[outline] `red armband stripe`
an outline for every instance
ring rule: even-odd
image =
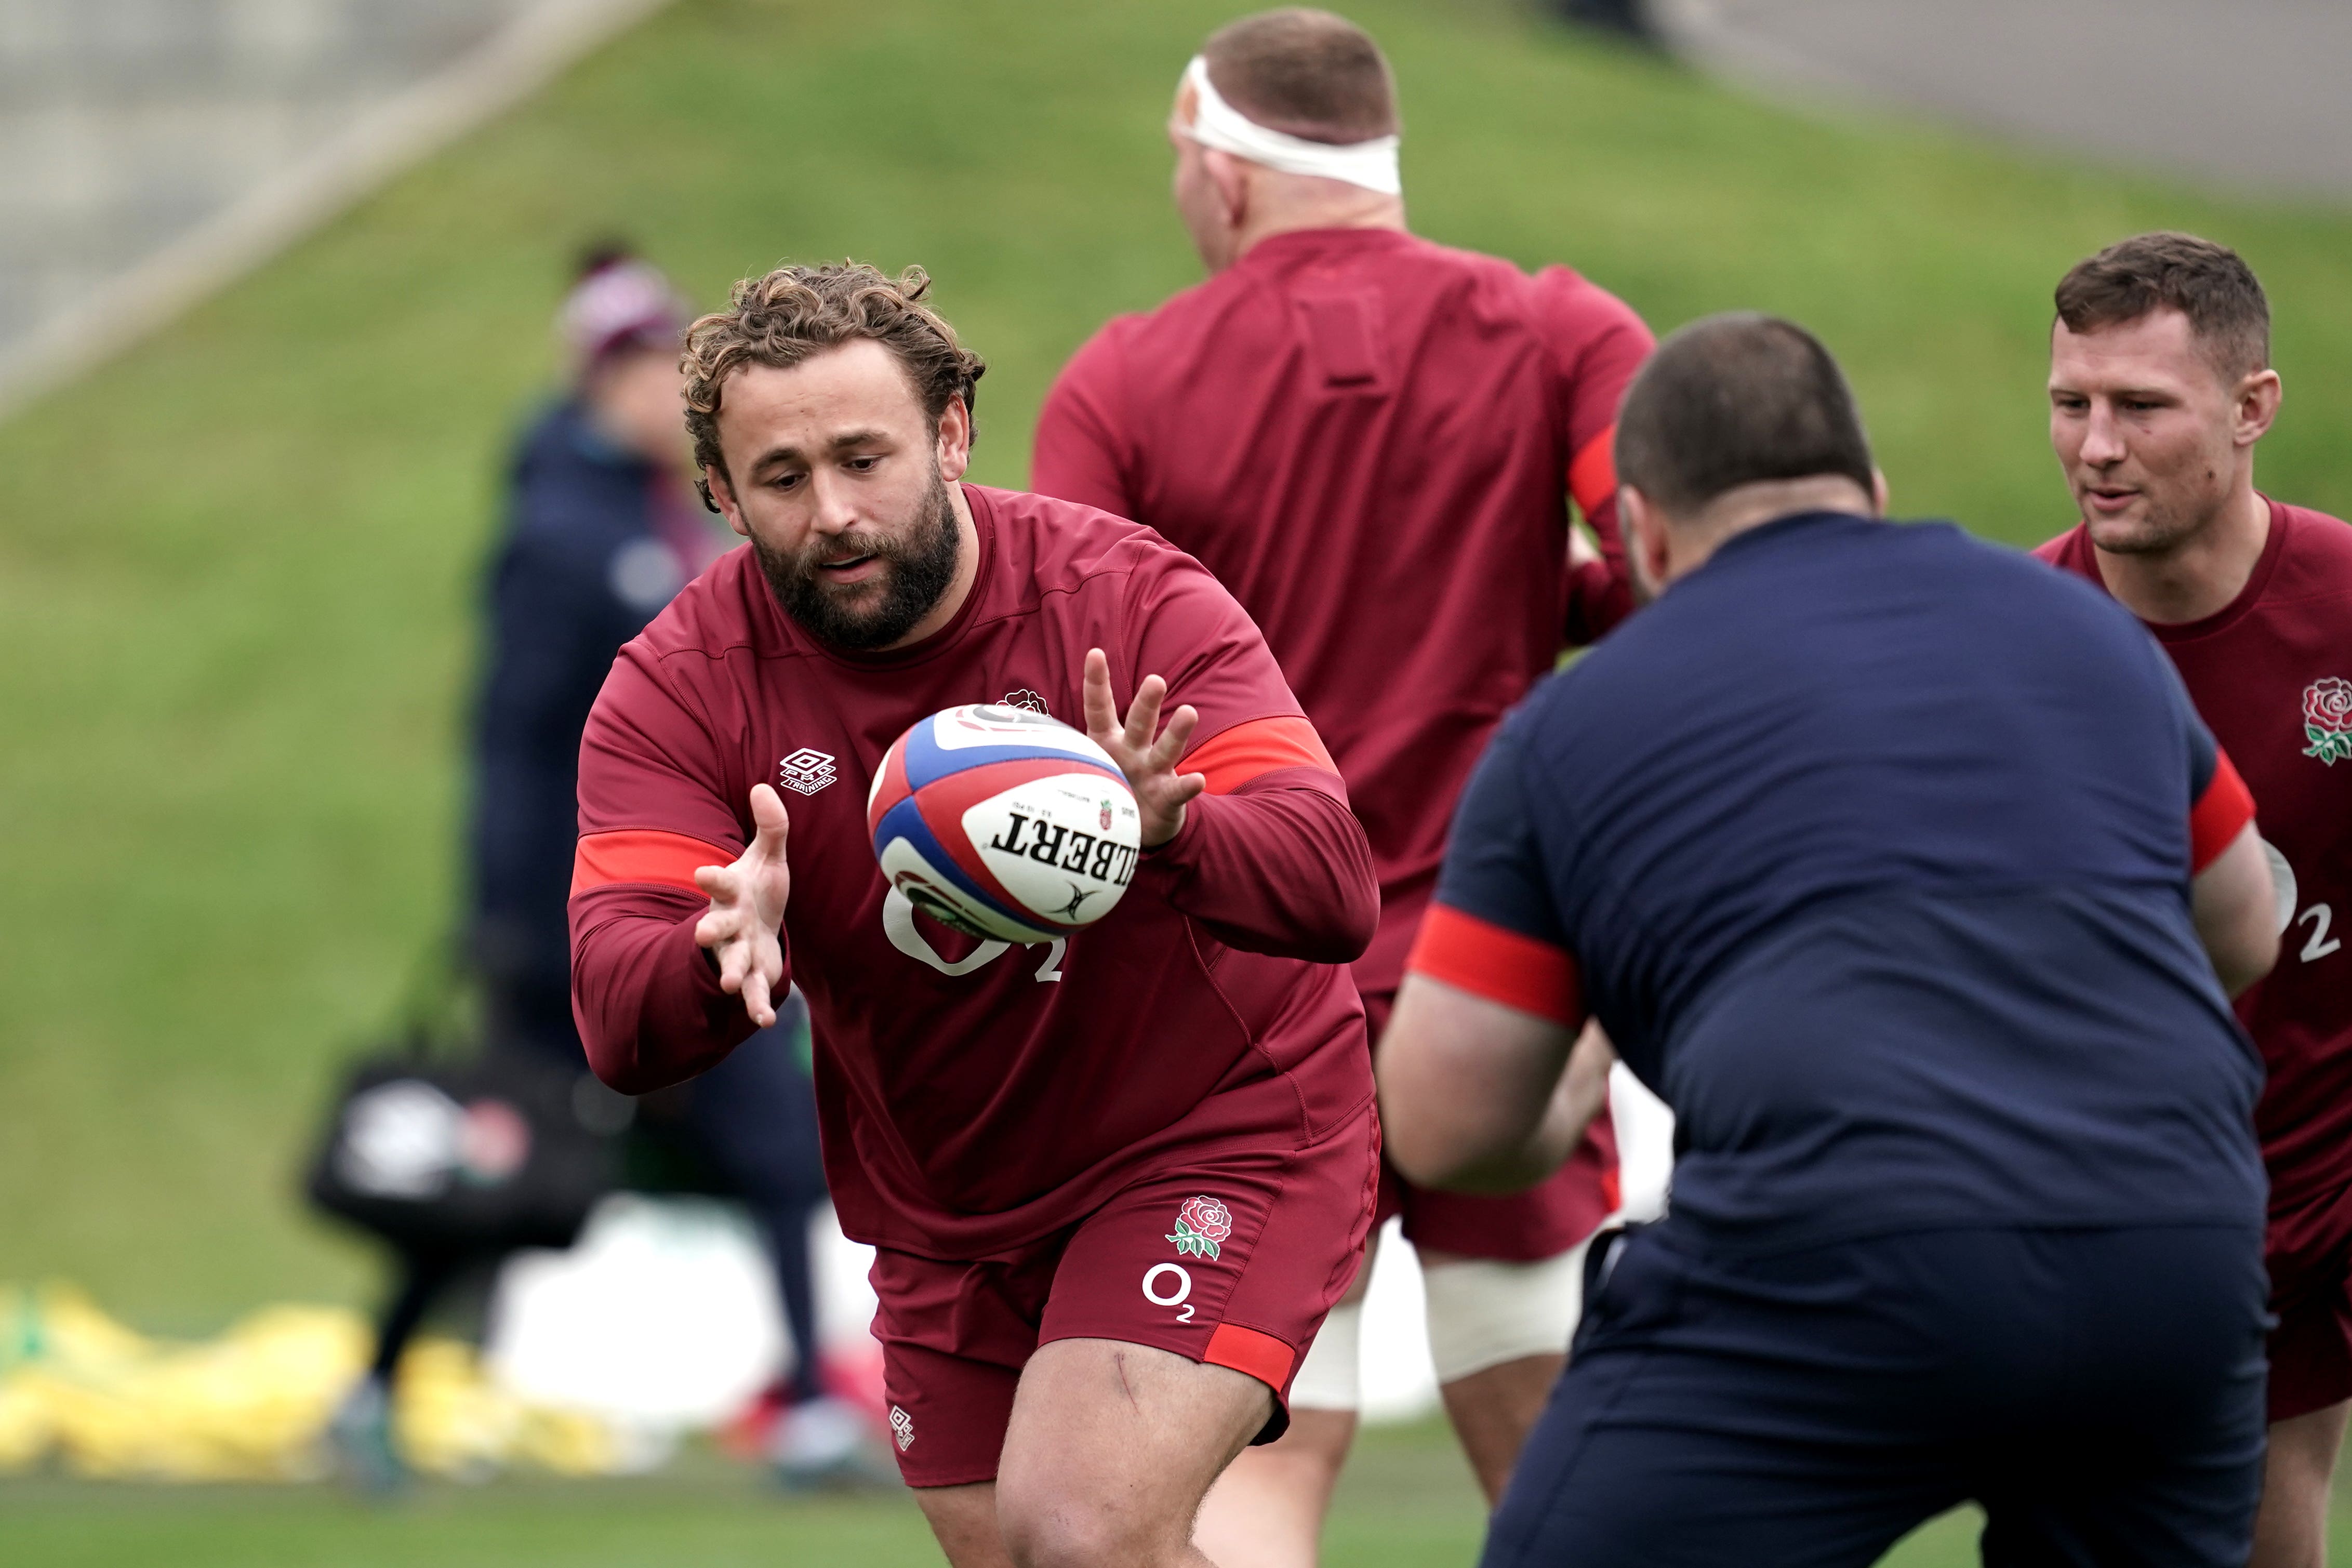
[[[1406,968],[1509,1007],[1574,1027],[1585,1015],[1575,958],[1562,949],[1440,904],[1433,904],[1427,910],[1407,960]]]
[[[1278,1394],[1286,1387],[1297,1355],[1286,1342],[1270,1334],[1230,1323],[1220,1323],[1213,1333],[1202,1359],[1204,1363],[1225,1366],[1263,1382]]]
[[[2245,826],[2255,818],[2255,804],[2250,791],[2226,752],[2217,749],[2214,773],[2191,813],[2189,822],[2191,846],[2192,873],[2202,871],[2231,844]]]
[[[1198,745],[1177,764],[1179,773],[1201,773],[1206,774],[1208,794],[1223,795],[1264,773],[1284,768],[1311,766],[1336,774],[1339,771],[1309,721],[1302,717],[1274,717],[1246,721],[1224,731]]]
[[[1612,500],[1618,487],[1613,460],[1613,441],[1617,427],[1613,424],[1591,439],[1573,458],[1567,476],[1570,491],[1580,511],[1588,518]]]
[[[657,830],[623,830],[583,836],[578,842],[571,889],[572,896],[600,886],[621,882],[655,883],[698,892],[693,872],[700,866],[732,864],[742,852],[719,847],[686,836]]]

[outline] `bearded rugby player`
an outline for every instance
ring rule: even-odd
[[[750,544],[723,558],[623,650],[591,716],[582,754],[580,840],[572,906],[575,1009],[593,1067],[614,1087],[638,1092],[700,1071],[770,1019],[788,976],[809,998],[827,1173],[845,1231],[877,1248],[873,1275],[898,1465],[954,1565],[1202,1564],[1192,1528],[1202,1494],[1239,1450],[1281,1435],[1288,1384],[1326,1312],[1357,1271],[1375,1195],[1377,1137],[1361,1006],[1345,968],[1370,939],[1379,909],[1371,858],[1340,779],[1249,617],[1201,566],[1142,528],[1085,506],[964,483],[979,362],[923,299],[926,280],[845,265],[783,268],[747,281],[688,334],[688,416],[708,495]],[[974,702],[1027,707],[1083,724],[1124,771],[1140,812],[1142,858],[1118,908],[1069,938],[1024,949],[959,935],[913,906],[878,870],[864,813],[873,773],[896,737],[937,710]]]

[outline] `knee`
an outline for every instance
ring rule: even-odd
[[[999,1523],[1007,1552],[1017,1568],[1104,1568],[1112,1564],[1147,1564],[1172,1560],[1185,1542],[1160,1539],[1168,1532],[1156,1522],[1123,1510],[1108,1500],[1081,1496],[1059,1488],[1034,1487],[1009,1491],[1000,1487],[998,1504]]]

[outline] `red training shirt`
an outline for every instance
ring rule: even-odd
[[[1498,720],[1556,661],[1563,642],[1591,640],[1631,609],[1614,510],[1613,424],[1622,395],[1654,341],[1631,308],[1565,267],[1528,276],[1509,263],[1383,228],[1289,232],[1260,241],[1234,267],[1147,314],[1115,319],[1077,352],[1049,395],[1036,432],[1034,487],[1145,522],[1207,565],[1256,619],[1346,780],[1381,872],[1381,931],[1355,972],[1367,995],[1391,994],[1436,878],[1455,800]],[[1606,560],[1573,574],[1566,563],[1569,492],[1591,523]]]
[[[947,628],[910,648],[861,657],[824,646],[783,616],[749,548],[728,555],[620,652],[582,744],[580,847],[572,901],[575,1016],[598,1076],[636,1092],[708,1068],[751,1031],[740,999],[724,994],[691,931],[707,906],[693,868],[734,860],[751,834],[748,792],[761,780],[781,786],[790,812],[787,968],[809,998],[817,1037],[815,1077],[828,1176],[845,1229],[856,1239],[946,1259],[973,1259],[1035,1240],[1087,1215],[1128,1181],[1206,1142],[1301,1147],[1360,1110],[1371,1096],[1360,1005],[1344,970],[1373,932],[1377,893],[1369,850],[1339,779],[1248,616],[1201,566],[1144,529],[1078,505],[966,484],[981,558],[971,596]],[[892,740],[922,717],[958,703],[1003,701],[1081,723],[1084,655],[1104,647],[1120,709],[1151,672],[1201,715],[1186,770],[1211,779],[1173,841],[1144,856],[1123,900],[1100,923],[1067,940],[1018,950],[951,933],[885,887],[867,834],[864,809],[874,770]]]
[[[2148,626],[2172,658],[2197,708],[2251,788],[2262,833],[2293,911],[2273,971],[2237,1000],[2238,1014],[2261,1050],[2269,1076],[2256,1114],[2276,1211],[2352,1183],[2352,958],[2343,943],[2352,919],[2352,528],[2327,515],[2271,500],[2267,542],[2244,588],[2228,606],[2200,622]],[[2105,587],[2086,528],[2079,525],[2034,552]]]

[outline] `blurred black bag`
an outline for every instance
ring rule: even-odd
[[[592,1206],[616,1184],[620,1165],[618,1132],[626,1122],[627,1101],[599,1085],[583,1066],[576,1071],[517,1052],[485,1050],[478,1027],[460,1024],[453,974],[443,973],[425,988],[435,1005],[411,1006],[404,1041],[358,1058],[341,1087],[304,1185],[313,1205],[402,1247],[497,1252],[520,1247],[566,1247],[575,1239]]]

